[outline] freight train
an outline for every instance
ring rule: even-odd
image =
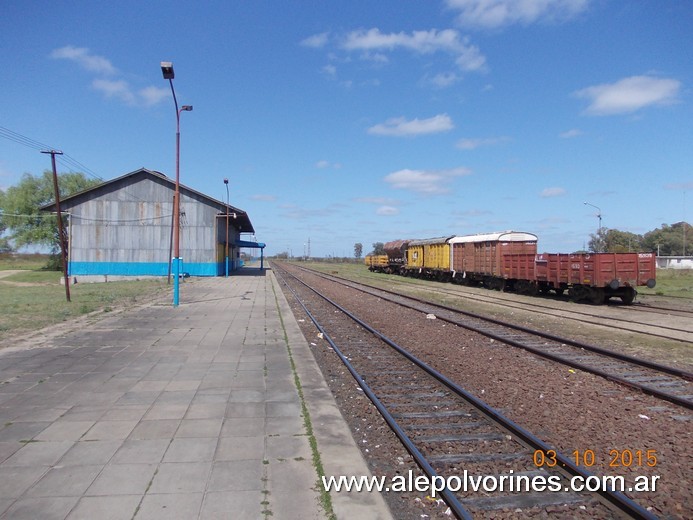
[[[567,291],[572,300],[597,304],[604,303],[612,297],[620,298],[624,304],[631,304],[637,294],[636,286],[654,287],[656,283],[656,259],[654,253],[537,253],[538,237],[532,233],[506,231],[502,232],[461,236],[449,236],[420,240],[397,240],[384,244],[385,255],[370,255],[365,258],[365,263],[371,271],[470,285],[482,286],[492,289],[530,295],[554,293],[560,295]]]

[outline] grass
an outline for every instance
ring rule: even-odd
[[[693,269],[657,269],[656,288],[638,287],[639,294],[648,295],[672,296],[693,299]]]
[[[46,266],[48,259],[47,255],[35,254],[0,254],[0,271],[7,270],[15,270],[19,269],[28,270],[38,270],[42,269]]]
[[[14,258],[9,261],[5,258],[0,258],[0,270],[27,268],[23,272],[0,278],[0,344],[12,337],[32,332],[48,326],[74,319],[93,312],[109,312],[115,309],[151,301],[158,296],[163,295],[168,289],[166,282],[158,279],[87,284],[78,284],[70,287],[71,302],[66,302],[65,287],[60,284],[61,272],[41,270],[47,259],[43,256],[43,260]],[[23,255],[33,257],[42,255]]]
[[[652,289],[642,286],[636,288],[640,295],[655,295],[679,297],[693,299],[693,269],[658,269],[656,273],[656,287]],[[341,264],[314,262],[309,262],[304,265],[326,273],[337,271],[340,276],[360,281],[377,279],[381,280],[389,275],[371,273],[364,264],[345,263]],[[407,282],[413,279],[406,278]]]

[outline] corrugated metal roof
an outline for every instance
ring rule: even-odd
[[[509,231],[500,232],[461,236],[457,236],[450,239],[451,244],[457,243],[480,242],[518,242],[537,241],[538,237],[532,233]]]
[[[175,190],[175,181],[160,172],[143,168],[139,169],[80,192],[71,195],[67,197],[61,198],[61,205],[75,205],[80,203],[82,199],[88,199],[95,193],[100,192],[110,187],[114,184],[122,180],[140,175],[143,176],[149,176],[170,185],[172,190]],[[249,218],[245,211],[208,196],[184,185],[180,183],[180,189],[181,193],[193,194],[198,197],[206,200],[209,205],[218,207],[220,214],[232,213],[236,213],[237,217],[234,221],[235,226],[240,232],[247,233],[254,233],[255,231]],[[53,211],[55,207],[55,203],[50,203],[40,208],[40,210],[47,211]]]
[[[434,244],[445,243],[449,240],[455,236],[453,234],[452,236],[448,236],[432,238],[428,239],[417,240],[413,240],[409,242],[409,246],[429,245]]]

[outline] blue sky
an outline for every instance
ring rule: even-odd
[[[640,233],[693,216],[693,1],[556,0],[324,1],[111,2],[6,0],[0,8],[0,131],[0,189],[16,184],[24,172],[39,174],[50,167],[50,157],[7,137],[7,130],[65,152],[58,171],[87,171],[105,181],[142,167],[175,176],[175,113],[169,85],[161,76],[160,61],[173,61],[178,104],[192,104],[195,110],[181,114],[181,183],[223,201],[226,197],[223,179],[228,176],[232,204],[246,210],[269,255],[284,251],[301,256],[309,239],[313,256],[352,256],[354,243],[361,242],[367,254],[373,242],[515,229],[537,233],[542,251],[570,252],[583,247],[598,227],[597,205],[605,227]]]

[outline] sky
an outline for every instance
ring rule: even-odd
[[[176,114],[169,84],[161,75],[160,61],[173,62],[178,105],[193,105],[193,111],[181,113],[180,183],[224,202],[228,177],[231,204],[247,212],[266,254],[310,255],[353,257],[356,242],[368,253],[375,242],[515,230],[538,234],[540,252],[571,252],[584,248],[601,221],[604,227],[640,234],[693,217],[693,2],[688,0],[469,0],[199,1],[122,0],[118,2],[3,0],[0,11],[0,190],[17,184],[25,172],[37,175],[50,168],[50,156],[39,153],[42,145],[59,150],[58,172],[79,171],[107,181],[143,167],[175,177]]]

